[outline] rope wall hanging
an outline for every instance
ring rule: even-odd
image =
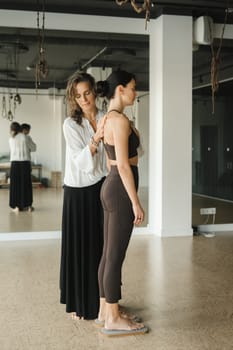
[[[8,92],[8,110],[7,107],[7,99],[5,93],[3,93],[2,102],[2,118],[7,119],[10,121],[13,121],[14,117],[14,115],[12,111],[12,100],[14,100],[14,96],[9,90]],[[15,107],[14,109],[14,114],[15,112]]]
[[[209,19],[209,23],[210,41],[211,54],[212,58],[211,59],[211,68],[210,72],[211,74],[210,78],[211,82],[212,100],[212,114],[216,113],[215,112],[215,97],[217,92],[219,88],[219,73],[221,60],[220,55],[222,46],[223,38],[227,21],[228,15],[228,8],[226,8],[225,12],[225,16],[221,34],[219,45],[217,49],[218,50],[215,50],[214,43],[213,32],[213,28]]]
[[[15,46],[14,49],[14,62],[16,78],[16,90],[15,95],[11,97],[13,99],[14,113],[15,116],[17,104],[21,104],[22,100],[22,99],[18,91],[18,84],[19,76],[18,78],[19,73],[19,69],[20,55],[20,43],[21,42],[17,41]]]
[[[7,111],[6,102],[6,98],[5,93],[2,98],[2,116],[3,118],[7,118]]]
[[[143,4],[142,5],[138,5],[136,2],[136,0],[116,0],[116,3],[120,6],[124,5],[125,4],[129,1],[130,1],[131,5],[133,8],[137,13],[141,13],[144,11],[146,12],[145,17],[145,29],[147,29],[147,24],[150,20],[150,15],[151,9],[154,5],[151,0],[144,0]]]
[[[43,0],[42,7],[42,25],[40,29],[40,12],[39,10],[40,6],[40,2],[41,1],[37,0],[37,9],[38,7],[37,16],[37,20],[38,40],[38,55],[39,59],[36,65],[35,70],[35,84],[36,92],[38,92],[38,86],[39,88],[41,82],[41,78],[46,78],[48,75],[49,71],[49,67],[47,62],[45,58],[45,47],[44,43],[45,39],[45,0]]]
[[[16,89],[15,94],[12,93],[11,88],[7,87],[7,94],[3,88],[2,105],[2,117],[9,120],[9,121],[13,121],[14,117],[16,113],[16,106],[22,103],[22,99],[18,91],[18,82],[19,64],[19,60],[21,45],[19,40],[18,40],[11,43],[7,43],[6,56],[6,69],[7,80],[8,82],[9,77],[17,79],[16,80]],[[13,112],[12,109],[12,103],[13,105]],[[8,103],[8,109],[7,106],[7,101]]]

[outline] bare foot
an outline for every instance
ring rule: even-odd
[[[79,316],[74,312],[71,313],[71,318],[74,320],[83,320],[84,318]]]
[[[13,212],[18,213],[19,213],[19,209],[20,208],[16,207],[12,209]]]
[[[128,319],[132,321],[133,321],[137,322],[141,320],[137,315],[131,314],[127,312],[120,309],[119,311],[120,317]]]
[[[34,207],[30,206],[29,208],[28,206],[28,212],[31,212],[35,210]]]
[[[106,320],[105,323],[105,329],[118,330],[134,330],[144,328],[144,324],[142,323],[134,322],[127,318],[119,317],[114,320],[110,321],[111,320]]]
[[[125,310],[128,310],[124,307],[120,305],[118,305],[119,313],[120,317],[128,319],[135,322],[140,322],[141,320],[141,318],[136,315],[130,313]],[[103,322],[104,324],[105,318],[105,309],[103,306],[101,309],[101,312],[99,312],[98,319],[99,322]]]

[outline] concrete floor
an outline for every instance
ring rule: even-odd
[[[21,212],[17,215],[11,211],[8,204],[9,200],[9,190],[6,188],[0,188],[0,210],[1,214],[0,227],[0,233],[29,232],[52,231],[60,231],[61,227],[61,218],[62,208],[63,192],[63,188],[34,188],[33,191],[35,211],[31,213],[25,212]],[[206,220],[206,216],[200,216],[200,208],[215,207],[216,209],[215,224],[229,223],[233,223],[233,202],[218,200],[213,198],[200,196],[194,194],[192,198],[192,223],[194,226],[203,224]],[[148,190],[145,188],[140,188],[139,191],[141,202],[145,210],[145,219],[141,227],[146,227],[148,223]],[[208,223],[212,223],[213,218],[211,215]]]
[[[56,231],[61,229],[61,221],[63,190],[60,188],[33,188],[33,205],[36,210],[30,213],[26,212],[21,212],[17,214],[11,211],[9,204],[9,189],[3,187],[0,191],[0,208],[1,214],[0,229],[0,233],[25,232],[50,231]]]
[[[117,350],[121,349],[128,350],[233,350],[233,235],[222,233],[211,239],[200,236],[192,238],[170,238],[162,239],[147,235],[134,235],[130,243],[123,271],[123,304],[141,317],[150,330],[149,334],[109,339],[101,335],[91,321],[74,321],[64,312],[64,305],[59,305],[59,291],[58,286],[59,274],[60,240],[51,240],[0,242],[0,278],[1,282],[0,293],[0,350],[7,350]]]
[[[62,206],[63,196],[63,188],[33,188],[33,205],[36,209],[32,213],[24,212],[17,213],[12,212],[9,206],[9,188],[0,188],[0,210],[1,214],[0,227],[0,233],[28,232],[51,231],[60,231],[61,229]],[[148,195],[146,189],[140,189],[139,194],[146,213],[144,223],[140,226],[147,226],[147,209],[148,205],[147,202]]]

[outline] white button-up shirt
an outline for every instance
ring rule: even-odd
[[[94,130],[87,119],[83,118],[81,126],[77,122],[70,117],[69,117],[64,120],[63,129],[64,135],[66,142],[66,158],[65,169],[64,184],[71,187],[83,187],[92,185],[100,181],[103,177],[107,175],[107,171],[106,158],[103,143],[100,142],[96,153],[93,156],[89,146],[91,137],[94,135]],[[102,111],[98,111],[96,118],[97,123],[104,114]]]
[[[14,136],[15,137],[10,137],[9,141],[10,149],[10,161],[30,161],[31,157],[30,153],[36,151],[36,145],[33,141],[29,135],[24,135],[23,133],[19,133]]]

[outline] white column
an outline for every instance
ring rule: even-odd
[[[150,23],[150,136],[149,159],[149,231],[159,236],[191,236],[193,232],[191,227],[192,199],[191,167],[192,153],[191,141],[192,137],[192,17],[165,15]]]

